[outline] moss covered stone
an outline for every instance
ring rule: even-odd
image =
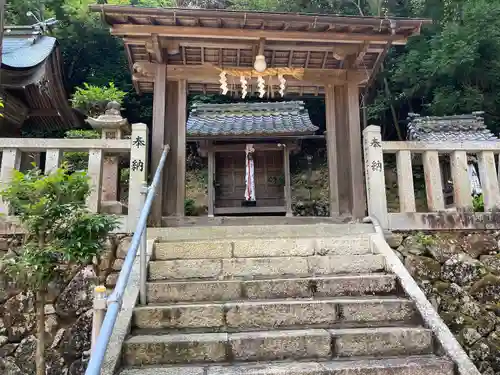
[[[408,270],[413,277],[422,280],[428,280],[433,281],[439,279],[441,274],[441,266],[439,262],[430,258],[423,256],[412,255],[408,255],[405,260],[405,265]]]
[[[444,263],[442,267],[442,280],[449,281],[455,283],[461,286],[467,286],[482,278],[487,272],[487,270],[481,262],[465,254],[458,254],[453,256]]]
[[[473,284],[470,290],[470,294],[476,298],[480,301],[484,303],[490,303],[495,304],[500,303],[500,277],[492,274],[488,274]]]
[[[404,256],[411,255],[424,255],[427,251],[427,247],[431,243],[427,244],[422,235],[415,235],[413,236],[409,236],[405,238],[401,245],[398,249]]]
[[[439,294],[441,294],[445,292],[451,285],[451,283],[442,281],[443,280],[437,280],[433,285],[435,291]]]
[[[474,233],[470,235],[465,242],[464,251],[472,257],[477,258],[483,255],[494,253],[498,251],[498,243],[492,235],[488,233]]]
[[[496,317],[490,313],[483,310],[484,315],[476,319],[464,314],[459,311],[442,311],[440,314],[442,318],[452,331],[456,334],[460,333],[463,329],[467,328],[471,328],[476,330],[481,336],[485,336],[491,333],[495,329],[496,321]]]
[[[496,275],[500,276],[500,254],[496,254],[498,255],[485,255],[480,257],[480,260],[490,272]]]
[[[441,299],[441,303],[440,305],[443,310],[454,311],[458,311],[463,314],[475,319],[483,317],[483,310],[480,304],[476,301],[473,298],[470,294],[458,285],[453,283],[449,285],[448,289],[441,289],[439,294]]]
[[[458,335],[457,334],[457,338],[461,345],[465,347],[470,347],[473,345],[482,338],[481,334],[475,329],[470,327],[465,327],[467,328],[462,329]]]

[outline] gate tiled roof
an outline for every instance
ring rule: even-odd
[[[313,134],[319,128],[312,124],[308,112],[301,101],[288,101],[290,102],[256,103],[214,104],[203,104],[195,105],[189,116],[187,123],[187,135],[192,137],[241,136],[261,135],[265,136],[274,135],[298,135]]]

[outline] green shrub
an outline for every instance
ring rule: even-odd
[[[80,110],[83,113],[91,117],[95,117],[104,113],[106,105],[111,101],[115,101],[122,105],[123,100],[127,93],[116,88],[112,82],[110,82],[108,87],[104,86],[102,87],[91,85],[84,83],[82,87],[77,88],[71,100],[73,108]]]
[[[64,155],[63,162],[66,163],[67,169],[72,172],[76,171],[80,171],[87,170],[88,166],[88,152],[65,152]],[[92,130],[70,130],[65,133],[65,138],[72,139],[99,139],[101,136],[99,132]]]
[[[1,274],[6,276],[21,288],[33,292],[36,296],[37,336],[36,374],[45,374],[45,303],[49,284],[63,276],[72,268],[89,264],[102,253],[108,233],[116,227],[118,222],[114,217],[91,213],[86,207],[86,199],[90,193],[89,179],[85,172],[70,173],[67,169],[61,168],[46,176],[40,169],[34,168],[25,173],[14,171],[12,181],[0,194],[18,216],[27,233],[24,239],[21,251],[9,254],[0,260]]]
[[[481,194],[473,197],[473,206],[474,212],[484,212],[484,198],[482,194]]]
[[[192,199],[185,199],[184,205],[185,213],[186,216],[196,216],[197,212],[196,213],[196,208],[195,201]]]

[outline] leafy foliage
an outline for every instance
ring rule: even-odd
[[[481,194],[473,197],[473,206],[474,212],[484,212],[484,198],[482,194]]]
[[[109,82],[109,87],[103,86],[97,86],[84,83],[83,87],[77,87],[72,99],[72,107],[78,109],[90,117],[94,117],[103,113],[107,104],[112,101],[122,104],[123,100],[127,93],[117,88],[116,88],[113,82]]]
[[[72,172],[77,171],[85,171],[88,167],[88,160],[89,152],[64,152],[64,161],[68,170]],[[72,139],[99,139],[101,136],[99,132],[92,130],[70,130],[65,133],[65,138]]]
[[[2,198],[7,202],[23,224],[27,232],[22,249],[13,255],[8,255],[1,260],[0,267],[5,274],[21,287],[37,294],[37,322],[38,330],[37,353],[37,374],[45,374],[44,347],[44,327],[45,322],[44,303],[48,285],[63,274],[74,265],[78,266],[89,264],[94,258],[98,258],[104,247],[104,242],[108,233],[117,226],[117,218],[91,213],[86,208],[86,199],[90,194],[89,177],[83,172],[68,173],[63,167],[46,176],[37,167],[25,173],[14,171],[12,181],[1,193]]]
[[[90,213],[86,208],[86,198],[90,195],[89,179],[85,172],[79,172],[69,173],[67,169],[61,168],[48,175],[44,175],[39,168],[34,168],[24,173],[15,170],[10,184],[1,194],[2,198],[7,202],[23,224],[28,232],[25,245],[38,250],[46,262],[51,262],[54,266],[71,262],[90,262],[98,253],[107,233],[116,227],[117,223],[116,219],[109,216]],[[34,285],[30,284],[30,287],[43,288],[44,284]],[[18,256],[23,257],[24,252]],[[56,266],[53,271],[57,270]]]
[[[193,216],[196,214],[196,210],[195,201],[192,199],[185,199],[184,204],[186,216]]]

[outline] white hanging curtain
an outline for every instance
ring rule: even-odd
[[[254,168],[254,161],[252,155],[254,151],[253,144],[247,144],[245,149],[246,155],[246,164],[245,171],[246,169],[245,178],[246,185],[245,194],[245,201],[256,201],[255,195],[255,191]]]
[[[468,172],[470,181],[471,189],[471,195],[478,195],[482,194],[482,190],[481,185],[475,165],[473,163],[469,163],[468,166]]]

